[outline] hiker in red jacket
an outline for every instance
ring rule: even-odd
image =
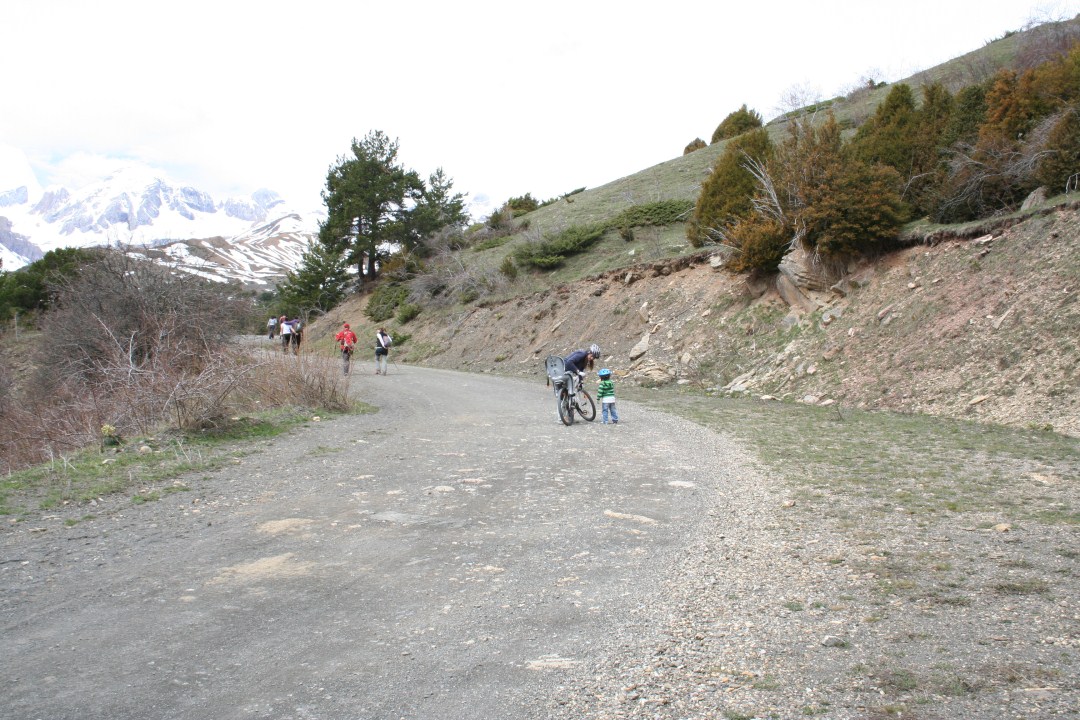
[[[351,329],[349,323],[344,323],[342,330],[335,335],[335,339],[339,344],[341,350],[343,363],[343,373],[347,375],[349,372],[351,357],[354,348],[357,341],[357,337]]]

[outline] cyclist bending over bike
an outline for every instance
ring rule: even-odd
[[[574,351],[564,359],[565,367],[566,372],[575,373],[579,381],[584,379],[586,370],[591,370],[594,365],[594,361],[600,359],[601,355],[600,347],[595,343],[590,346],[588,350],[579,349]]]

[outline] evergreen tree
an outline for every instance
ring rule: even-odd
[[[707,147],[706,143],[700,138],[696,138],[683,149],[683,155],[686,155],[703,148]]]
[[[1080,106],[1071,106],[1065,108],[1054,117],[1052,127],[1048,134],[1043,156],[1038,164],[1036,178],[1040,184],[1047,186],[1054,194],[1064,192],[1071,181],[1071,188],[1075,190],[1077,173],[1080,173]]]
[[[452,192],[453,182],[440,167],[430,176],[417,203],[408,215],[409,232],[406,247],[411,250],[420,250],[423,246],[423,242],[445,228],[452,227],[462,227],[468,224],[469,218],[465,210],[465,195]]]
[[[540,208],[540,202],[531,196],[531,193],[527,193],[523,196],[517,197],[512,197],[506,202],[505,207],[509,209],[513,217],[515,218]]]
[[[756,185],[755,178],[746,165],[748,160],[765,163],[771,155],[773,148],[766,129],[760,128],[733,139],[726,147],[709,177],[703,184],[695,206],[693,217],[687,226],[687,236],[694,247],[700,247],[712,231],[749,214]]]
[[[841,260],[882,250],[895,240],[907,214],[899,195],[900,176],[893,168],[880,164],[870,165],[857,160],[849,160],[842,164],[830,166],[820,182],[809,188],[807,208],[800,218],[807,229],[806,242],[825,258]]]
[[[407,170],[398,162],[398,141],[392,141],[381,131],[371,131],[360,141],[353,139],[350,155],[341,157],[328,172],[323,198],[327,208],[327,219],[320,225],[319,240],[331,251],[344,255],[347,264],[354,266],[364,279],[374,279],[377,275],[380,260],[389,253],[392,246],[407,244],[411,239],[410,211],[414,204],[423,201],[424,184],[415,171]]]
[[[62,279],[73,277],[81,267],[94,261],[97,256],[97,251],[75,248],[60,248],[48,252],[40,259],[23,268],[13,272],[0,272],[0,318],[7,319],[17,312],[23,313],[31,311],[48,309],[51,301],[51,286]]]
[[[748,110],[747,105],[743,104],[739,109],[729,114],[720,124],[713,133],[710,144],[714,144],[723,140],[730,139],[750,130],[763,126],[761,115],[755,111]]]
[[[1006,148],[1016,146],[1025,133],[1030,127],[1033,119],[1032,100],[1031,96],[1021,90],[1020,81],[1016,73],[1010,70],[1002,70],[996,74],[986,96],[986,120],[980,128],[978,143],[980,147]]]
[[[339,252],[317,241],[303,254],[300,266],[296,271],[289,272],[279,288],[279,296],[287,313],[304,312],[313,312],[324,313],[339,303],[344,296],[350,281],[350,277],[344,256]]]
[[[893,86],[885,100],[879,105],[873,117],[859,128],[849,146],[852,157],[866,163],[882,163],[894,168],[906,177],[914,174],[916,147],[915,130],[917,115],[913,93],[908,85],[902,83]]]
[[[973,143],[977,137],[980,126],[986,121],[986,87],[982,85],[973,85],[964,88],[957,93],[953,109],[941,140],[941,144],[946,147],[950,147],[957,142],[966,142]]]

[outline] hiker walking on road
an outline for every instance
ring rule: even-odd
[[[283,352],[287,354],[289,350],[292,340],[292,327],[286,316],[282,316],[279,320],[279,328]]]
[[[339,344],[342,356],[343,366],[343,374],[348,375],[350,367],[351,358],[355,345],[357,341],[357,337],[351,329],[349,323],[344,323],[342,330],[335,335],[335,339]]]
[[[389,349],[392,343],[392,339],[384,328],[379,328],[376,336],[375,355],[376,374],[386,374]]]
[[[299,355],[299,350],[303,334],[303,323],[299,316],[291,321],[292,333],[292,346],[295,354]]]

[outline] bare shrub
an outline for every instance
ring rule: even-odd
[[[249,369],[243,384],[236,388],[235,395],[246,407],[254,406],[257,401],[264,407],[277,407],[294,406],[340,412],[350,408],[348,379],[342,374],[339,360],[308,354],[288,356],[270,352],[260,357]]]
[[[1080,40],[1080,22],[1045,19],[1032,21],[1030,29],[1022,35],[1015,61],[1016,70],[1032,69],[1046,62],[1066,55]]]
[[[120,437],[147,435],[170,429],[184,431],[227,423],[231,415],[269,407],[293,405],[342,411],[348,407],[348,385],[337,363],[325,358],[245,351],[236,347],[236,335],[245,316],[243,304],[229,296],[226,289],[119,252],[109,252],[51,288],[55,298],[51,311],[41,318],[42,339],[36,355],[38,371],[20,388],[15,388],[8,371],[0,372],[0,426],[10,429],[0,446],[0,468],[11,471],[102,442],[102,426],[112,426]]]

